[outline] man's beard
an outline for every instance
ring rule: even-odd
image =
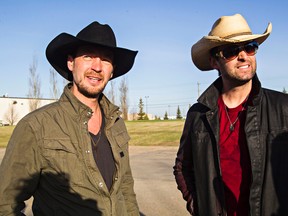
[[[236,76],[232,76],[228,74],[223,75],[222,73],[222,76],[225,76],[225,79],[231,81],[229,82],[234,83],[235,86],[239,86],[243,85],[247,83],[251,80],[252,80],[256,73],[256,70],[255,70],[251,72],[251,76],[246,78],[244,78]]]
[[[98,98],[99,95],[103,92],[104,88],[99,90],[93,91],[94,92],[90,91],[89,90],[87,87],[80,85],[82,84],[76,83],[76,85],[78,89],[79,92],[83,95],[88,98]]]

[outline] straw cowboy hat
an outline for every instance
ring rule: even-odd
[[[57,72],[67,80],[72,81],[73,77],[71,72],[67,66],[67,58],[69,54],[73,54],[79,46],[86,45],[96,46],[103,47],[107,48],[113,51],[114,57],[113,65],[117,65],[114,67],[113,76],[111,79],[118,77],[125,74],[132,68],[137,52],[123,48],[117,47],[116,43],[116,39],[112,29],[109,25],[105,24],[103,25],[95,21],[80,31],[76,36],[76,37],[66,33],[62,33],[55,37],[48,45],[46,49],[46,56],[51,65],[55,68]]]
[[[239,43],[247,41],[255,40],[260,44],[266,40],[270,34],[272,30],[272,24],[269,22],[266,31],[262,34],[253,34],[249,26],[243,16],[239,14],[237,14],[230,16],[223,16],[218,19],[214,24],[211,31],[209,32],[208,36],[205,36],[192,46],[191,52],[192,60],[197,68],[203,71],[211,70],[213,69],[210,64],[210,51],[212,48],[227,44]]]

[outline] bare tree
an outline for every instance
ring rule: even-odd
[[[130,111],[132,120],[137,120],[138,115],[137,110],[134,106]]]
[[[8,109],[4,116],[5,120],[6,121],[10,124],[8,125],[14,125],[14,124],[18,119],[18,114],[15,109],[15,105],[17,104],[17,101],[15,101],[11,104],[10,104]]]
[[[63,89],[70,81],[67,80],[61,76],[62,80]]]
[[[126,120],[128,120],[128,88],[127,81],[124,75],[122,79],[123,80],[121,80],[119,88],[120,94],[120,104],[123,115],[123,119]]]
[[[110,85],[110,89],[108,93],[107,94],[108,97],[113,104],[115,104],[115,97],[116,99],[115,92],[115,83],[112,79],[110,82],[109,80]]]
[[[56,100],[57,99],[59,98],[59,91],[58,87],[57,74],[56,70],[52,68],[50,68],[50,84],[52,88],[51,92],[52,94],[52,98]]]
[[[35,57],[34,56],[33,61],[29,68],[29,88],[28,97],[30,98],[29,103],[29,110],[32,111],[38,108],[40,103],[39,97],[40,99],[41,95],[41,84],[39,76],[40,75],[36,73],[38,64],[37,58]]]

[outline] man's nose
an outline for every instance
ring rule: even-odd
[[[239,60],[240,59],[244,59],[248,56],[245,50],[243,49],[241,49],[238,55]]]
[[[101,58],[97,57],[95,58],[93,58],[92,65],[91,64],[91,69],[97,72],[101,72],[102,70],[102,63]]]

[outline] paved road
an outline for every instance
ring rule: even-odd
[[[176,147],[142,147],[130,146],[130,154],[131,166],[135,182],[135,190],[141,213],[146,216],[184,216],[189,215],[185,208],[185,202],[183,201],[181,193],[177,189],[173,174],[173,167],[177,149]]]
[[[3,156],[4,156],[5,150],[4,148],[0,148],[0,164],[1,164]]]
[[[130,160],[135,183],[135,191],[142,216],[187,216],[189,215],[185,208],[185,203],[182,198],[181,193],[177,190],[175,180],[174,182],[173,170],[174,160],[176,155],[177,147],[150,147],[130,146]],[[0,164],[4,153],[5,149],[0,149]],[[32,216],[28,207],[27,212],[26,216]],[[31,199],[28,204],[28,206],[31,204]]]

